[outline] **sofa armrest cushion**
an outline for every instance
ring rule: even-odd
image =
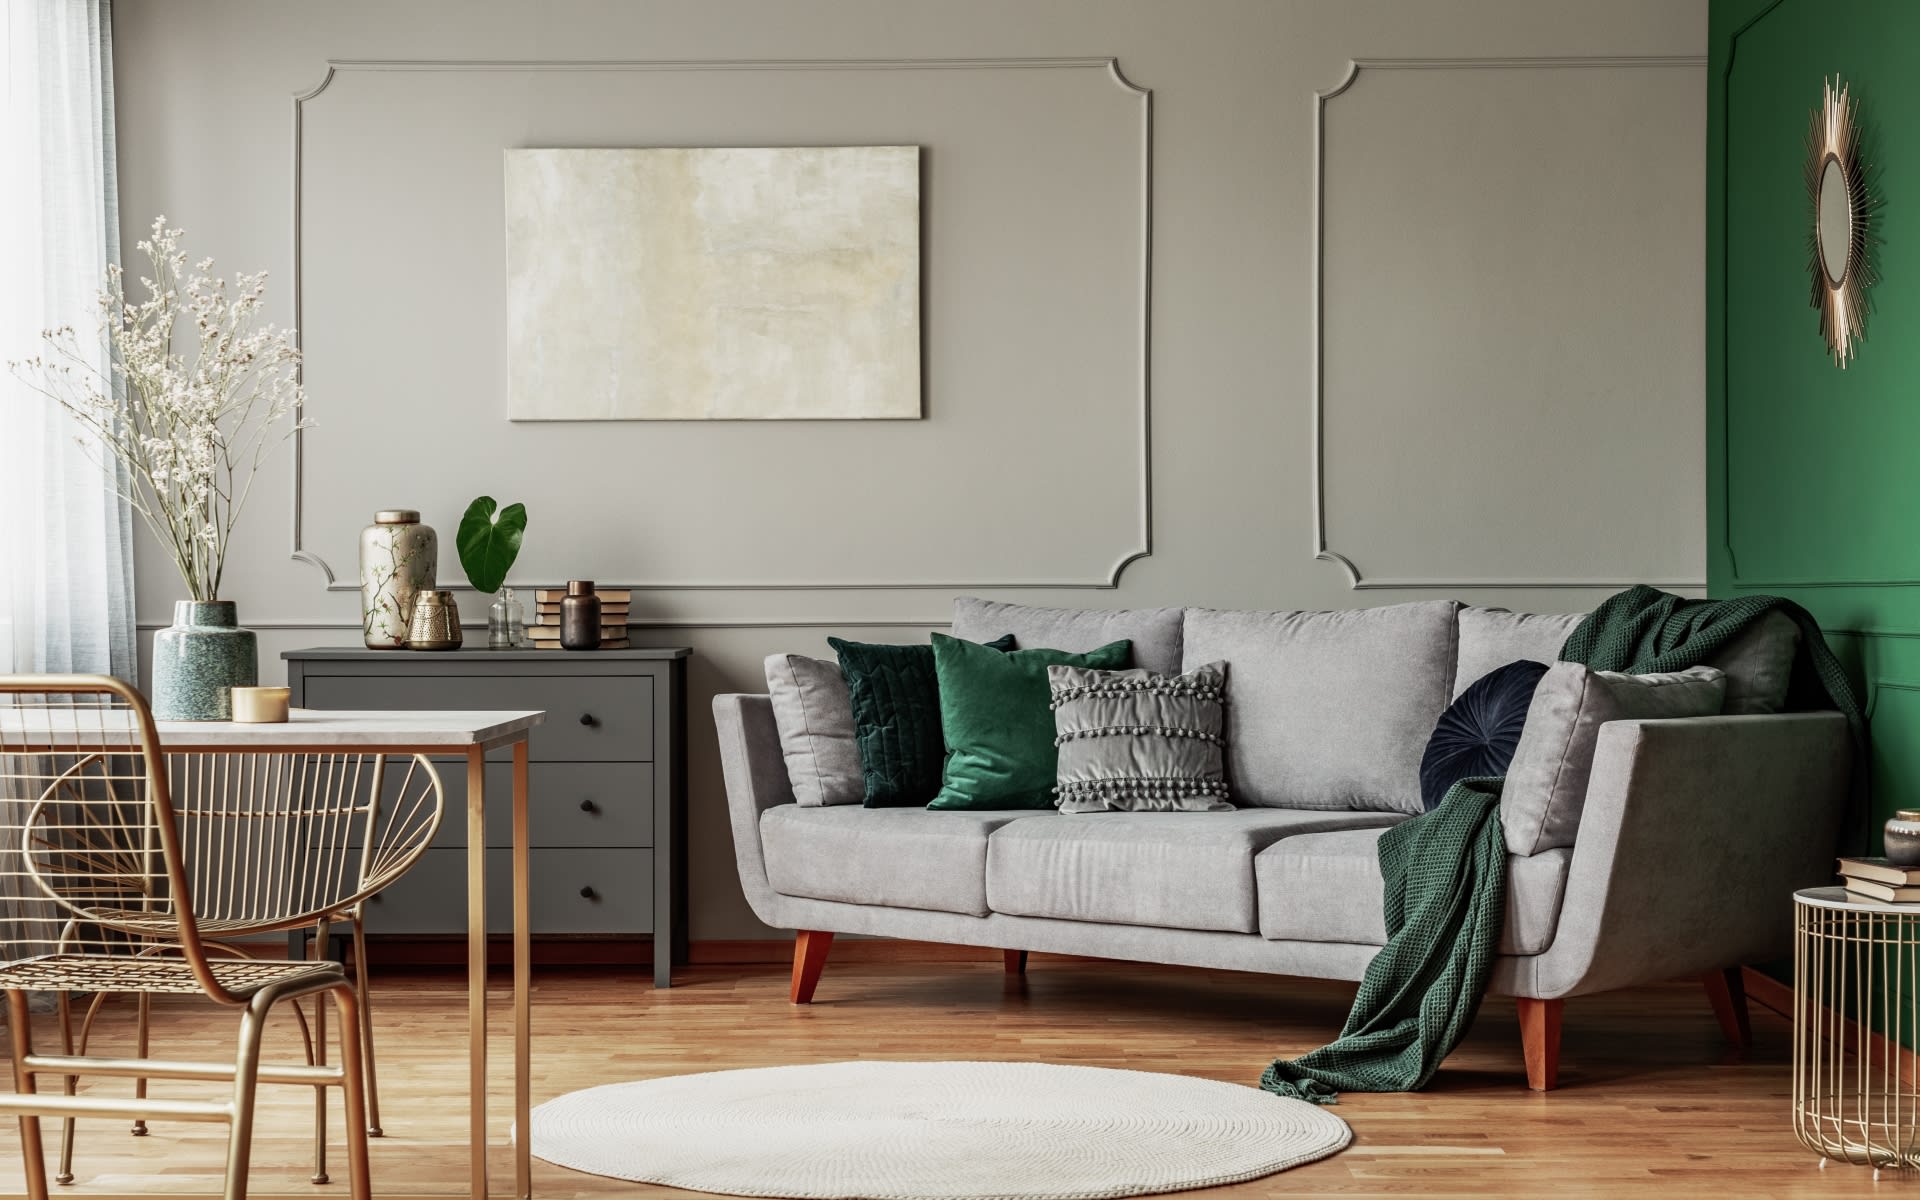
[[[794,798],[803,807],[861,804],[864,800],[865,785],[849,688],[838,662],[783,652],[766,657],[764,664],[772,709]]]
[[[795,803],[769,695],[723,694],[714,696],[712,704],[740,880],[745,896],[758,917],[772,925],[773,892],[768,882],[760,830],[760,817],[770,807]]]
[[[1626,719],[1688,718],[1715,715],[1721,712],[1726,687],[1724,673],[1704,666],[1666,674],[1635,675],[1592,670],[1580,663],[1562,662],[1553,664],[1537,683],[1507,774],[1499,812],[1509,852],[1523,856],[1575,844],[1600,731],[1609,722]]]
[[[1853,743],[1845,718],[1835,711],[1785,714],[1615,721],[1601,728],[1557,933],[1547,953],[1526,961],[1524,978],[1495,980],[1499,986],[1546,998],[1631,986],[1774,957],[1785,951],[1791,930],[1790,893],[1831,877],[1853,762]]]

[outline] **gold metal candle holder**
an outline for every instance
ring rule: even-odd
[[[289,720],[290,688],[282,686],[241,686],[231,688],[233,721],[240,723],[285,723]]]
[[[445,590],[425,590],[417,594],[410,624],[407,644],[409,649],[420,651],[452,650],[461,647],[463,638],[458,610],[452,592]]]

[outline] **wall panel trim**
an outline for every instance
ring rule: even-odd
[[[1314,94],[1313,130],[1311,356],[1313,409],[1311,491],[1314,560],[1337,563],[1345,572],[1352,590],[1449,590],[1466,588],[1618,590],[1640,582],[1663,588],[1706,589],[1706,578],[1679,580],[1628,580],[1585,578],[1449,578],[1367,577],[1353,558],[1328,545],[1325,485],[1325,283],[1326,111],[1329,102],[1349,90],[1364,70],[1467,70],[1533,68],[1704,68],[1708,60],[1701,56],[1578,56],[1566,57],[1398,58],[1358,58],[1349,60],[1345,74],[1335,85]]]
[[[760,618],[714,619],[660,617],[630,621],[629,628],[720,629],[844,629],[945,628],[951,625],[951,616],[923,620],[871,619],[832,620]],[[257,631],[341,631],[362,632],[363,627],[359,622],[293,618],[246,618],[242,622],[245,628]],[[136,624],[140,632],[149,633],[171,627],[168,621],[141,621]],[[477,631],[483,638],[487,625],[485,621],[462,620],[462,630]]]
[[[302,273],[302,206],[304,105],[325,93],[340,74],[351,72],[513,72],[880,71],[947,70],[1085,70],[1098,72],[1139,106],[1140,269],[1137,330],[1140,346],[1137,373],[1140,444],[1137,464],[1139,494],[1137,543],[1120,552],[1104,577],[1089,579],[948,580],[740,581],[604,581],[604,587],[644,591],[731,592],[735,591],[1117,589],[1127,567],[1153,553],[1151,374],[1153,108],[1151,90],[1128,80],[1114,56],[1081,57],[808,59],[615,60],[329,60],[318,83],[292,97],[292,278],[295,342],[299,346],[306,326]],[[291,435],[290,558],[318,569],[328,592],[358,592],[358,583],[340,581],[326,558],[304,544],[305,437],[299,429]],[[539,584],[514,578],[504,586],[528,588]]]

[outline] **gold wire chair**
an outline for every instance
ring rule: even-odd
[[[316,955],[328,945],[333,924],[349,925],[353,951],[352,981],[358,1003],[358,1028],[341,1034],[358,1038],[365,1081],[367,1130],[370,1137],[382,1136],[364,921],[367,900],[399,878],[433,840],[444,814],[444,789],[435,768],[425,757],[413,756],[397,780],[389,776],[385,759],[376,755],[280,755],[239,757],[229,754],[186,753],[166,756],[175,808],[191,806],[199,797],[218,796],[218,803],[259,811],[292,805],[317,823],[330,813],[349,815],[346,838],[358,847],[358,879],[340,907],[298,926],[283,917],[237,921],[220,932],[232,940],[296,928],[311,929]],[[327,1024],[319,1012],[311,1028],[299,1003],[292,1006],[309,1063],[325,1065]],[[316,1088],[313,1184],[327,1184],[326,1088]],[[73,1120],[66,1121],[57,1182],[71,1183],[76,1142]],[[136,1057],[146,1058],[150,1043],[150,1004],[141,996],[136,1016]],[[97,994],[79,1026],[77,1040],[83,1054],[105,996]],[[62,1031],[72,1041],[71,1018],[62,995]],[[339,828],[320,824],[316,837],[339,836]],[[134,1136],[147,1134],[145,1120],[134,1121]],[[217,948],[232,958],[243,953],[228,944]],[[136,1081],[137,1095],[145,1095],[145,1079]],[[235,765],[252,760],[250,770]]]
[[[360,1036],[343,1036],[338,1068],[311,1052],[304,1066],[261,1062],[261,1042],[267,1016],[279,1001],[330,996],[344,1031],[360,1030],[356,989],[337,962],[254,960],[223,953],[218,940],[252,932],[320,925],[399,877],[429,845],[439,821],[439,781],[430,764],[415,762],[429,783],[414,804],[382,814],[378,781],[364,795],[346,786],[357,756],[243,755],[226,766],[231,778],[284,785],[197,789],[176,804],[154,723],[140,695],[121,681],[97,676],[0,676],[0,990],[5,990],[15,1091],[0,1097],[0,1112],[18,1113],[27,1193],[38,1200],[49,1196],[40,1117],[109,1117],[217,1122],[229,1125],[225,1196],[246,1196],[257,1085],[262,1081],[343,1090],[353,1200],[368,1197],[367,1126]],[[110,993],[198,995],[241,1013],[236,1056],[227,1064],[88,1056],[63,1022],[63,1054],[38,1054],[33,1046],[29,993]],[[147,1098],[147,1078],[232,1082],[226,1101]],[[76,1094],[81,1075],[135,1079],[133,1097]],[[49,1075],[64,1079],[62,1094],[41,1093],[37,1081]]]

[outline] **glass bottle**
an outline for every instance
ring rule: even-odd
[[[525,649],[531,640],[525,629],[524,608],[511,587],[504,587],[490,605],[488,627],[488,646],[490,650]]]

